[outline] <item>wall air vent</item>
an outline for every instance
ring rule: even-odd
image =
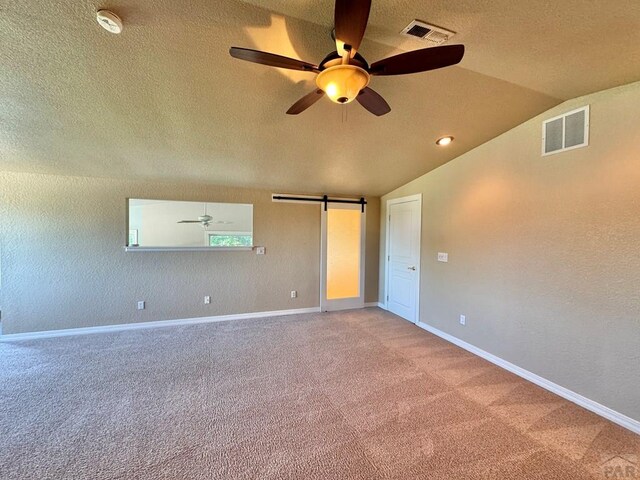
[[[401,35],[419,39],[429,44],[429,46],[434,46],[441,45],[455,35],[455,32],[433,25],[417,20],[413,20],[410,24],[401,31]]]
[[[544,121],[542,125],[542,155],[544,156],[562,152],[573,149],[588,146],[589,140],[589,106],[582,107]]]

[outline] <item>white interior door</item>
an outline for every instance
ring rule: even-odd
[[[358,308],[364,308],[364,270],[365,228],[365,213],[360,205],[348,204],[333,204],[329,203],[326,210],[322,209],[322,238],[321,245],[322,251],[321,274],[321,310],[325,311]]]
[[[387,232],[386,305],[388,310],[414,323],[419,322],[420,247],[421,225],[421,195],[399,199],[389,200],[387,204]]]

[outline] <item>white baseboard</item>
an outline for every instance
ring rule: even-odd
[[[156,321],[91,327],[75,328],[37,332],[33,332],[13,334],[6,334],[0,335],[0,342],[38,339],[100,333],[163,327],[191,325],[195,324],[210,323],[244,319],[261,318],[299,314],[320,312],[320,307],[311,307],[307,308],[258,312],[182,319]]]
[[[381,303],[379,302],[368,302],[364,304],[365,308],[367,308],[374,307],[383,308]]]
[[[365,303],[365,308],[375,307],[379,308],[384,309],[386,310],[386,306],[383,303],[379,302],[369,302]]]
[[[0,342],[5,341],[34,340],[32,339],[61,337],[68,336],[141,329],[207,323],[211,323],[243,319],[262,318],[299,314],[321,312],[320,307],[311,307],[307,308],[260,312],[214,316],[183,319],[177,319],[101,326],[76,328],[57,330],[11,334],[0,334]],[[365,308],[372,307],[379,307],[382,305],[377,302],[369,302],[364,304]]]
[[[417,326],[474,354],[537,385],[596,414],[601,416],[635,433],[640,435],[640,422],[601,404],[537,375],[505,360],[429,325],[418,321]]]

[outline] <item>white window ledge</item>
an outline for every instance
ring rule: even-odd
[[[234,247],[210,247],[206,246],[198,247],[136,247],[124,246],[125,252],[162,252],[166,251],[170,252],[181,251],[251,251],[254,247],[250,246]]]

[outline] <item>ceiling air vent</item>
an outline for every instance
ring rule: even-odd
[[[455,35],[455,32],[433,25],[417,20],[413,20],[410,24],[401,31],[402,35],[418,39],[426,42],[433,46],[441,45]]]
[[[573,149],[587,146],[589,142],[589,105],[563,114],[544,121],[542,125],[542,154],[543,156],[562,152]]]

